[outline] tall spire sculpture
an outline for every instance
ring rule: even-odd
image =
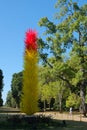
[[[23,87],[22,91],[21,104],[21,111],[29,115],[33,114],[38,111],[38,64],[37,66],[38,59],[37,44],[37,32],[34,30],[30,29],[26,32],[25,37],[25,44],[24,59],[24,64],[23,79]]]

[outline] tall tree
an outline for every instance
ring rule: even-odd
[[[20,73],[14,73],[12,79],[11,84],[11,88],[12,96],[14,99],[16,103],[16,107],[20,107],[20,102],[22,90],[22,84],[23,80],[22,82],[23,78],[22,72],[18,72]],[[8,94],[8,96],[9,96],[9,95]]]
[[[54,104],[52,103],[52,108],[53,106],[54,105],[55,105],[55,108],[58,108],[59,111],[62,111],[63,109],[63,103],[65,106],[65,102],[67,97],[69,93],[69,91],[66,87],[65,81],[64,83],[62,80],[60,80],[55,76],[53,71],[55,71],[55,67],[52,69],[51,70],[47,64],[46,66],[42,67],[39,68],[39,82],[40,88],[39,86],[40,90],[40,101],[41,99],[44,103],[44,110],[46,107],[46,103],[50,104],[49,105],[49,109],[50,108],[52,99],[54,99]],[[52,65],[53,58],[50,58],[50,61]]]
[[[58,10],[58,11],[55,16],[56,20],[56,22],[54,23],[50,21],[47,17],[41,18],[40,22],[39,20],[39,25],[45,27],[46,27],[46,29],[45,33],[47,37],[46,36],[46,41],[44,41],[40,38],[38,41],[40,48],[39,53],[40,51],[40,56],[46,64],[47,62],[51,68],[55,67],[55,64],[50,64],[47,59],[48,53],[44,53],[44,48],[49,50],[58,62],[59,58],[62,62],[58,63],[55,73],[56,77],[59,78],[67,83],[67,85],[71,90],[71,92],[75,91],[75,93],[77,93],[80,95],[81,99],[81,106],[84,116],[86,116],[85,98],[86,94],[87,74],[87,33],[87,5],[85,5],[79,6],[79,3],[73,2],[73,0],[58,0],[55,6]],[[70,56],[69,54],[70,51]],[[57,21],[58,19],[58,23]],[[78,93],[77,91],[78,89]]]
[[[8,91],[6,99],[5,106],[10,107],[11,107],[15,108],[17,103],[16,104],[14,97],[13,99],[12,91]]]
[[[66,101],[66,107],[71,108],[69,107],[73,107],[73,109],[78,109],[78,108],[80,104],[80,97],[74,93],[71,93],[68,97]]]
[[[4,105],[3,104],[2,94],[3,88],[3,73],[1,69],[0,70],[0,106]]]

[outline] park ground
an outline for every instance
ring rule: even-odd
[[[21,127],[21,126],[17,128],[17,127],[14,128],[14,126],[11,126],[11,128],[9,127],[6,128],[5,126],[4,129],[3,128],[3,122],[1,125],[0,123],[1,127],[0,125],[0,130],[11,130],[11,129],[14,130],[14,129],[17,130],[36,130],[34,129],[39,130],[87,130],[87,119],[85,116],[84,118],[82,114],[73,112],[71,116],[68,111],[67,113],[65,112],[61,113],[54,111],[47,111],[49,112],[45,111],[47,112],[41,112],[35,113],[35,115],[39,115],[47,117],[50,117],[51,119],[56,121],[57,123],[58,121],[58,126],[56,122],[56,126],[52,125],[52,124],[45,127],[44,126],[32,128],[26,128],[26,126]],[[7,117],[10,118],[8,117],[13,117],[17,116],[20,117],[25,116],[27,115],[23,113],[19,113],[21,112],[17,109],[7,108],[0,108],[0,122],[4,121]],[[63,127],[60,126],[59,123],[63,125]],[[15,122],[13,123],[16,125]]]

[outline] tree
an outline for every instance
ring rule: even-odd
[[[15,108],[16,107],[16,103],[15,100],[12,95],[12,91],[8,91],[6,99],[6,101],[5,105],[8,107],[14,107]]]
[[[47,17],[41,18],[40,22],[39,20],[39,25],[47,28],[46,29],[45,33],[46,35],[47,36],[45,41],[42,40],[42,38],[38,39],[38,43],[40,47],[39,52],[40,52],[40,56],[51,68],[55,67],[55,61],[52,65],[48,60],[48,51],[46,53],[46,50],[48,50],[51,52],[57,62],[57,68],[54,70],[56,70],[54,73],[56,77],[66,82],[68,88],[69,87],[71,91],[72,92],[76,93],[80,96],[81,100],[81,107],[83,111],[84,116],[86,116],[85,98],[86,94],[87,74],[87,33],[87,5],[79,6],[78,3],[74,2],[72,1],[74,0],[58,0],[55,6],[58,10],[58,11],[55,16],[56,20],[58,20],[58,22],[52,23]],[[45,53],[44,51],[45,48]],[[69,54],[70,51],[70,56]],[[59,60],[60,58],[60,62]]]
[[[1,69],[0,70],[0,106],[4,105],[3,104],[2,94],[3,88],[3,73]]]
[[[16,107],[20,107],[20,102],[22,90],[22,81],[23,79],[22,72],[18,72],[20,73],[14,73],[12,79],[11,84],[11,88],[12,96],[14,99],[16,103]]]
[[[44,106],[44,112],[46,109],[47,104],[49,104],[49,108],[50,110],[50,106],[51,100],[53,97],[52,87],[50,86],[50,82],[52,82],[53,78],[51,74],[50,76],[50,71],[48,66],[42,67],[41,65],[39,68],[39,99],[43,102]]]
[[[73,93],[71,93],[68,97],[66,101],[66,107],[70,108],[71,107],[75,108],[73,109],[78,109],[81,101],[79,96]]]
[[[64,105],[67,97],[69,93],[69,91],[66,87],[65,81],[64,83],[62,80],[58,80],[55,76],[53,72],[55,68],[54,68],[51,70],[48,65],[47,65],[43,67],[39,67],[39,79],[40,83],[39,81],[40,88],[39,86],[40,90],[40,95],[39,93],[40,97],[40,100],[44,102],[44,110],[46,110],[47,103],[49,105],[49,109],[51,109],[51,107],[56,108],[58,109],[56,110],[62,111]],[[54,59],[50,58],[49,61],[50,59],[51,65],[52,63],[51,61]],[[54,101],[52,104],[52,99],[54,99]]]

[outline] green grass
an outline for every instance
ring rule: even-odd
[[[27,116],[21,115],[20,111],[16,109],[6,108],[2,108],[4,107],[0,108],[0,130],[87,130],[87,122],[75,121],[65,120],[65,124],[66,123],[65,125],[62,120],[55,120],[50,117],[51,116],[47,117],[46,117],[42,115],[35,116],[35,115],[28,117],[30,116]],[[15,114],[16,112],[19,114]],[[14,114],[10,114],[11,113],[12,113]]]
[[[17,115],[13,116],[9,116],[11,117],[4,119],[6,120],[0,120],[0,130],[87,130],[87,124],[86,122],[70,121],[69,120],[67,121],[66,119],[65,123],[67,124],[64,124],[62,120],[54,120],[49,117],[42,116],[42,115],[40,116],[22,117],[21,118]]]
[[[13,116],[9,116],[11,117],[5,119],[5,120],[0,121],[0,129],[10,129],[8,130],[12,129],[15,130],[13,129],[17,130],[16,129],[24,130],[28,130],[39,129],[37,130],[41,129],[42,130],[43,128],[46,129],[55,127],[56,128],[58,126],[62,127],[62,123],[60,123],[51,119],[50,117],[40,116],[33,116],[21,117],[21,118],[17,115]]]
[[[67,121],[67,127],[65,128],[60,129],[63,130],[86,130],[87,128],[87,123],[86,122],[74,121]]]

